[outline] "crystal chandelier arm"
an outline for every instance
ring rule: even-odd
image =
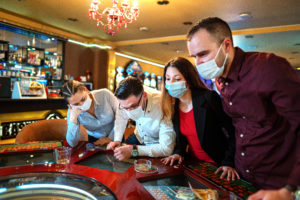
[[[89,17],[97,22],[97,26],[103,25],[105,30],[110,34],[114,35],[115,33],[115,28],[117,32],[118,32],[120,28],[124,25],[125,29],[127,26],[127,24],[129,24],[136,20],[139,15],[139,10],[137,4],[137,0],[134,0],[133,6],[131,8],[128,2],[128,0],[122,0],[121,6],[119,8],[118,4],[118,0],[112,0],[112,7],[105,8],[102,12],[97,11],[99,10],[100,0],[93,0],[91,4],[91,6],[89,10]]]

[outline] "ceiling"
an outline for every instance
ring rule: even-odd
[[[189,57],[184,36],[192,25],[184,25],[183,22],[189,21],[195,24],[199,19],[211,16],[217,16],[228,22],[234,33],[237,33],[234,38],[234,42],[235,46],[239,46],[246,51],[260,51],[273,52],[288,59],[288,60],[295,68],[300,67],[300,0],[250,0],[252,1],[238,0],[169,0],[169,5],[158,5],[156,0],[139,0],[140,15],[135,23],[129,24],[127,29],[122,28],[114,37],[104,32],[102,27],[96,28],[96,22],[88,18],[88,10],[92,0],[0,0],[0,9],[5,12],[13,13],[40,23],[48,25],[89,38],[116,43],[116,50],[131,55],[153,61],[163,64],[173,57],[178,56]],[[245,12],[250,13],[252,17],[244,19],[238,15]],[[104,7],[111,5],[111,0],[102,0]],[[139,30],[140,27],[146,27],[150,30],[145,32]],[[246,35],[238,33],[239,30],[248,30]],[[73,22],[68,20],[68,18],[75,18],[79,21]],[[263,34],[257,34],[258,30],[263,30]],[[126,45],[121,43],[127,40]],[[275,32],[273,27],[278,27]],[[295,28],[290,29],[291,25]]]

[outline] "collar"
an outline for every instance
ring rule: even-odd
[[[92,91],[88,94],[91,94],[93,98],[95,105],[100,105],[100,104],[95,97],[94,92],[95,91]]]
[[[149,93],[145,91],[147,94],[146,107],[145,105],[144,115],[150,113],[152,109],[152,105],[153,99],[152,98],[152,94]]]
[[[233,61],[227,77],[225,78],[227,79],[234,80],[238,80],[239,74],[241,70],[243,62],[245,58],[245,52],[241,49],[239,47],[235,47],[235,53]]]

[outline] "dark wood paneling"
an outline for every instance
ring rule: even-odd
[[[78,76],[86,76],[85,72],[88,68],[92,73],[92,80],[94,85],[94,89],[105,88],[107,87],[107,75],[108,59],[108,55],[107,51],[96,48],[89,48],[68,42],[66,42],[65,51],[65,74],[73,76],[75,80]]]

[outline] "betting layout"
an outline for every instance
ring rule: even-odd
[[[0,153],[13,152],[17,151],[34,150],[45,150],[54,149],[62,146],[62,143],[57,141],[50,141],[46,142],[33,142],[21,144],[10,144],[0,145]]]
[[[208,181],[220,187],[220,186],[226,190],[232,192],[243,199],[247,199],[250,195],[256,192],[257,190],[253,185],[246,181],[241,179],[240,180],[230,181],[220,179],[220,174],[215,174],[216,169],[218,168],[214,166],[207,163],[200,163],[198,164],[189,165],[186,167],[190,169],[194,172]]]

